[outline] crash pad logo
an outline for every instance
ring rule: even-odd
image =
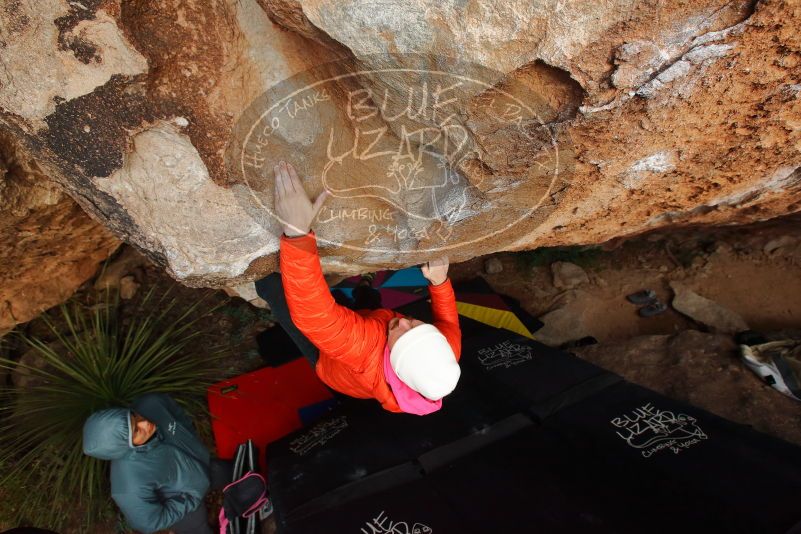
[[[521,222],[532,225],[532,213],[549,201],[555,184],[568,166],[553,126],[556,116],[544,100],[527,85],[515,86],[502,74],[485,67],[450,58],[399,54],[391,56],[368,56],[325,64],[287,79],[254,101],[238,121],[226,156],[226,165],[236,181],[246,186],[237,193],[255,218],[275,231],[281,223],[273,209],[274,164],[282,159],[292,163],[313,199],[326,188],[331,194],[313,224],[318,241],[363,251],[391,251],[396,254],[438,251],[503,236],[512,241],[516,235],[512,229]],[[470,223],[477,215],[488,216],[493,222]]]
[[[478,352],[479,361],[488,371],[499,367],[508,368],[522,363],[531,360],[533,355],[533,351],[531,347],[506,340],[494,346],[481,349]]]
[[[411,524],[405,521],[393,521],[385,515],[385,511],[381,511],[378,515],[366,523],[359,531],[364,534],[432,534],[433,530],[429,527],[421,523],[415,523]]]
[[[708,438],[698,424],[696,419],[689,415],[666,410],[657,409],[650,402],[629,413],[612,419],[611,423],[617,430],[616,434],[630,446],[641,451],[642,456],[647,458],[661,451],[669,450],[676,454]]]
[[[295,453],[302,456],[306,454],[315,448],[324,445],[348,426],[348,424],[346,416],[339,416],[318,424],[313,427],[301,436],[290,442],[290,450]]]

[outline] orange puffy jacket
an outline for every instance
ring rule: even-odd
[[[357,398],[376,398],[387,411],[402,412],[385,378],[383,364],[383,355],[387,340],[388,323],[392,318],[404,316],[389,309],[365,310],[353,311],[336,303],[323,277],[314,232],[304,236],[288,238],[283,234],[280,241],[280,267],[286,299],[292,320],[297,327],[321,352],[315,370],[323,382],[335,390]],[[458,360],[461,352],[461,338],[454,292],[449,279],[438,286],[429,285],[434,324],[445,336]]]

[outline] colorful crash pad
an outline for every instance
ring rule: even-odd
[[[515,299],[495,292],[488,282],[480,276],[469,280],[465,280],[454,284],[458,312],[461,316],[486,325],[507,330],[534,339],[533,333],[543,326],[541,322],[524,310]]]
[[[303,426],[302,413],[319,412],[320,405],[334,401],[332,393],[320,380],[306,359],[300,358],[278,367],[268,367],[214,384],[206,391],[218,456],[227,459],[233,458],[237,445],[251,438],[258,447],[261,455],[268,444]],[[262,456],[260,465],[266,465]]]
[[[457,302],[457,309],[459,314],[496,328],[501,328],[524,336],[533,340],[533,335],[513,312],[495,307],[482,306],[459,300]]]
[[[463,340],[472,335],[476,329],[484,325],[507,330],[531,339],[536,337],[532,334],[542,327],[542,323],[522,309],[516,301],[510,297],[496,293],[490,285],[482,278],[478,277],[473,279],[454,283],[457,310],[459,314]],[[431,313],[430,300],[414,302],[395,309],[400,313],[428,322],[433,320]]]
[[[418,267],[412,267],[396,271],[379,271],[375,273],[372,282],[372,287],[380,293],[382,307],[396,309],[427,297],[428,293],[427,289],[428,283]],[[353,298],[353,291],[361,281],[361,275],[348,278],[331,288],[334,295],[338,292],[345,296],[348,300]]]

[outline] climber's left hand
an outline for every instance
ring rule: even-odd
[[[275,185],[274,190],[275,200],[274,204],[276,213],[283,226],[283,233],[289,237],[295,237],[308,234],[311,228],[311,224],[330,193],[325,189],[312,204],[293,166],[283,160],[274,166],[275,178]]]

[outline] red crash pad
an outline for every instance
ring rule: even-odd
[[[268,367],[214,384],[207,391],[207,398],[217,450],[218,458],[232,459],[239,444],[251,438],[259,448],[261,469],[265,467],[263,454],[267,444],[284,436],[302,426],[299,410],[304,407],[328,400],[333,397],[330,391],[319,379],[306,358],[300,358],[279,367]]]

